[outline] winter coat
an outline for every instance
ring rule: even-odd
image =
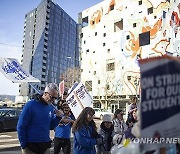
[[[120,121],[116,118],[114,119],[113,120],[114,130],[115,134],[123,134],[124,132],[125,131],[126,131],[128,127],[127,126],[125,122],[124,121]]]
[[[131,133],[131,129],[133,128],[128,128],[124,133],[125,135],[126,140],[127,139],[131,139],[131,140],[135,138],[135,136]]]
[[[104,122],[102,122],[100,126],[99,134],[99,136],[100,134],[103,139],[103,144],[101,144],[96,146],[97,150],[97,154],[99,154],[103,153],[108,152],[110,151],[113,144],[112,143],[112,138],[114,134],[114,129],[113,125],[109,128],[105,127]]]
[[[84,126],[82,126],[79,130],[74,133],[74,141],[73,154],[96,154],[95,146],[96,144],[96,139],[92,137],[93,130],[92,126],[89,126],[88,128]]]

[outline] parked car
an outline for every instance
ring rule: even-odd
[[[12,129],[16,129],[16,127],[20,114],[22,110],[17,108],[0,108],[0,132],[4,131],[2,130]]]
[[[95,118],[98,118],[102,120],[104,114],[108,114],[112,116],[113,118],[113,113],[111,113],[111,112],[104,109],[98,108],[93,108],[95,111]]]

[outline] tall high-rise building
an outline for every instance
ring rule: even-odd
[[[38,78],[41,82],[34,85],[35,88],[39,91],[44,90],[47,83],[53,82],[58,84],[62,80],[61,78],[67,70],[69,68],[73,68],[79,65],[78,43],[78,39],[77,35],[78,31],[77,23],[57,4],[50,0],[43,0],[37,7],[25,15],[24,33],[23,40],[23,51],[22,58],[21,62],[24,69],[31,73],[34,77]],[[22,83],[24,84],[20,84],[19,91],[19,96],[29,96],[35,92],[33,88],[27,83]]]

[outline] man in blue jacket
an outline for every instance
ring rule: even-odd
[[[50,130],[54,129],[58,124],[61,118],[61,116],[63,112],[59,110],[55,110],[56,115],[55,113],[54,115],[54,109],[51,104],[58,96],[58,86],[53,83],[49,83],[45,88],[43,95],[29,101],[28,101],[24,107],[19,119],[17,126],[18,137],[22,148],[22,154],[50,154],[51,140],[49,136],[50,132]]]

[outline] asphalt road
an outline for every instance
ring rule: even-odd
[[[12,130],[8,131],[7,131],[0,133],[0,154],[21,154],[21,150],[17,135],[17,132]],[[101,120],[95,119],[96,124],[99,129],[99,126],[101,122]],[[54,135],[54,131],[51,131],[51,139],[53,139]],[[53,143],[52,146],[51,150],[52,154],[53,154]],[[73,141],[73,138],[70,140]]]

